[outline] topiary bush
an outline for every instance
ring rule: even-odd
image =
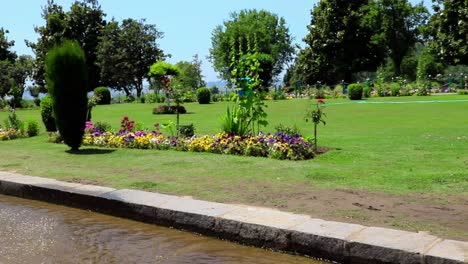
[[[84,132],[88,108],[87,86],[88,82],[85,55],[83,50],[76,41],[64,41],[63,43],[51,49],[46,56],[46,79],[49,92],[52,98],[53,111],[58,130],[64,142],[73,150],[78,150],[81,145]]]
[[[361,100],[363,95],[363,87],[361,84],[357,83],[353,83],[348,86],[348,93],[350,100]]]
[[[30,121],[29,123],[28,121],[27,132],[28,136],[31,137],[37,136],[39,133],[39,127],[37,122],[35,121]]]
[[[211,93],[209,89],[207,88],[199,88],[197,91],[197,99],[200,105],[201,104],[209,104],[211,99]]]
[[[99,105],[106,105],[111,104],[111,93],[110,91],[107,87],[101,86],[94,89],[94,95],[97,99],[96,103]]]
[[[174,105],[170,106],[165,105],[161,105],[154,108],[153,109],[153,114],[175,114],[177,109],[179,114],[183,114],[187,113],[187,112],[184,106],[179,105],[179,106]]]
[[[54,116],[53,115],[52,98],[50,96],[46,96],[41,100],[40,105],[41,117],[47,132],[52,132],[57,131],[55,120]]]

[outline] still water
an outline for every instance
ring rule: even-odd
[[[197,235],[187,232],[156,226],[82,210],[35,201],[0,195],[0,263],[4,264],[17,263],[144,263],[282,263],[310,263],[317,264],[321,262],[302,257],[277,253]]]

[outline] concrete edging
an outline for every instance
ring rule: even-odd
[[[315,219],[308,216],[283,212],[271,209],[249,206],[224,204],[204,201],[183,197],[125,189],[119,190],[112,188],[64,182],[46,178],[35,177],[0,171],[0,194],[11,195],[26,198],[34,199],[96,211],[116,216],[167,226],[185,229],[203,234],[256,246],[326,259],[343,263],[406,263],[437,264],[441,263],[454,264],[468,263],[468,242],[442,239],[425,233],[418,233]]]

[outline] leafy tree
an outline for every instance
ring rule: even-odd
[[[434,54],[444,62],[450,65],[461,64],[468,64],[468,0],[462,0],[456,1],[450,0],[433,0],[434,6],[433,4],[434,13],[430,18],[427,29],[426,34],[430,39],[429,46],[433,54]]]
[[[0,100],[1,100],[8,94],[10,90],[14,85],[14,80],[11,75],[11,73],[13,65],[12,63],[6,60],[2,60],[1,62],[0,60]]]
[[[54,0],[48,0],[46,5],[42,11],[42,16],[46,23],[44,26],[35,27],[35,32],[40,35],[36,43],[27,41],[27,45],[33,50],[36,56],[35,70],[33,78],[36,84],[41,87],[42,92],[47,92],[45,85],[45,58],[48,51],[53,47],[66,39],[77,40],[85,52],[89,82],[88,86],[91,90],[100,84],[99,69],[96,64],[96,53],[100,35],[102,30],[106,23],[104,19],[105,15],[100,6],[97,0],[87,0],[75,1],[68,12],[64,11],[62,6],[58,5]]]
[[[184,88],[188,88],[192,90],[196,90],[198,88],[206,86],[206,84],[203,78],[201,67],[202,62],[198,59],[198,55],[194,55],[192,62],[182,61],[178,62],[175,66],[179,68],[180,74],[174,78],[173,83],[174,86],[180,86]]]
[[[6,34],[10,32],[0,27],[0,61],[2,61],[6,60],[11,62],[15,60],[16,58],[16,54],[12,51],[9,49],[14,45],[14,41],[9,41],[7,38]]]
[[[352,74],[358,72],[368,70],[374,70],[381,62],[383,58],[383,52],[374,43],[370,42],[371,36],[371,29],[362,27],[361,22],[364,14],[360,11],[368,4],[368,0],[349,1],[331,0],[322,0],[316,5],[311,12],[312,18],[311,23],[308,27],[310,33],[303,39],[307,45],[305,49],[301,50],[297,58],[297,62],[291,70],[287,77],[291,78],[296,74],[295,80],[299,79],[306,83],[314,83],[317,81],[323,81],[327,83],[336,83],[344,80],[348,82],[352,82]]]
[[[157,40],[163,37],[163,33],[158,31],[155,25],[149,24],[145,24],[145,20],[138,21],[133,19],[124,19],[120,25],[115,21],[111,21],[105,28],[98,47],[97,58],[97,63],[101,70],[100,73],[103,84],[114,89],[125,92],[127,96],[131,96],[132,90],[136,90],[137,97],[140,97],[143,89],[143,80],[148,78],[148,73],[152,64],[156,61],[165,57],[163,51],[158,47]]]
[[[372,32],[371,43],[379,46],[383,50],[387,51],[386,54],[393,62],[395,75],[400,76],[401,72],[401,66],[404,58],[410,51],[418,41],[421,41],[421,28],[426,22],[428,18],[428,12],[422,3],[413,6],[406,0],[373,0],[367,5],[363,11],[365,14],[360,24]]]
[[[87,70],[85,59],[85,54],[83,50],[76,41],[65,41],[60,45],[55,47],[47,54],[46,61],[46,71],[47,83],[53,104],[53,112],[58,130],[64,141],[73,150],[78,150],[81,144],[84,131],[88,108],[88,100],[87,93],[88,89]]]
[[[273,80],[277,76],[282,72],[284,64],[291,60],[294,49],[289,31],[284,19],[279,17],[275,14],[262,10],[260,11],[254,10],[244,10],[238,13],[232,13],[229,20],[220,25],[215,28],[212,34],[212,47],[210,50],[210,60],[213,64],[215,70],[219,73],[221,78],[231,84],[231,71],[235,69],[235,63],[231,64],[233,56],[237,62],[241,55],[254,50],[258,53],[258,59],[263,70],[260,76],[262,82],[262,86],[268,86]]]

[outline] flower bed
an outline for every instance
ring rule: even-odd
[[[4,130],[0,129],[0,141],[13,140],[13,139],[22,138],[27,138],[28,136],[27,132],[19,130],[11,129]]]
[[[168,137],[157,131],[148,132],[146,131],[119,131],[118,133],[97,131],[88,129],[83,140],[83,145],[117,148],[156,149],[162,150],[168,149],[197,152],[205,152],[221,154],[230,154],[248,156],[268,157],[278,159],[303,160],[310,159],[314,157],[313,145],[300,135],[289,135],[281,133],[272,134],[266,133],[260,133],[257,135],[251,135],[243,137],[230,135],[225,133],[219,133],[213,136],[208,136],[184,138]]]

